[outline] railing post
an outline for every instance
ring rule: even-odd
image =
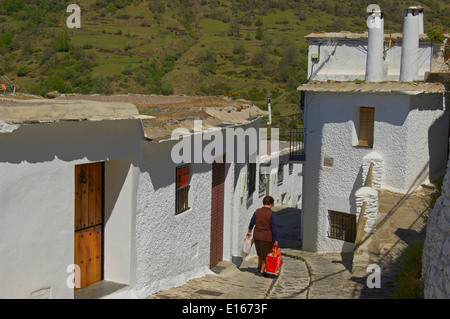
[[[373,173],[373,167],[374,165],[372,161],[370,164],[370,165],[368,173],[367,182],[368,183],[366,183],[368,187],[372,187]]]
[[[355,241],[354,251],[356,251],[359,246],[363,236],[364,232],[365,225],[367,221],[367,217],[365,217],[365,211],[367,203],[364,201],[362,205],[361,211],[359,216],[357,230]]]

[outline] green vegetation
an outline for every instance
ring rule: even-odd
[[[424,282],[422,276],[422,260],[424,240],[420,240],[406,249],[400,261],[400,272],[396,275],[395,289],[390,294],[390,298],[395,299],[424,299]],[[430,210],[433,209],[437,200],[442,195],[442,190],[443,176],[435,182],[435,190],[427,195],[427,199],[426,200],[428,208],[428,212],[423,215],[424,221],[428,220]]]
[[[445,38],[444,35],[444,28],[441,26],[433,26],[428,29],[427,34],[431,41],[434,42],[440,43],[444,43]]]
[[[295,88],[307,80],[307,42],[303,37],[311,32],[348,30],[357,32],[366,30],[366,8],[370,1],[360,0],[327,1],[319,0],[138,0],[84,0],[79,3],[81,10],[81,29],[68,29],[65,22],[69,15],[65,8],[74,1],[48,0],[0,0],[0,74],[6,74],[18,87],[18,91],[43,95],[52,90],[68,93],[138,93],[203,95],[208,94],[222,94],[235,98],[247,98],[265,109],[268,97],[272,98],[274,125],[297,128],[300,124],[300,97]],[[377,2],[386,14],[385,31],[401,32],[404,10],[407,6],[421,4],[425,9],[425,28],[433,30],[432,26],[450,27],[450,4],[444,0],[400,1],[381,0]]]
[[[402,258],[400,271],[396,277],[396,286],[394,291],[390,294],[390,298],[395,299],[423,299],[424,283],[421,277],[422,265],[422,255],[424,242],[423,240],[407,248]]]

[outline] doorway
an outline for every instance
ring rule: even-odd
[[[80,287],[75,289],[80,289],[102,280],[103,274],[103,213],[104,167],[104,162],[84,164],[75,166],[75,221],[74,225],[75,239],[75,264],[80,267],[79,278],[75,281],[80,283]]]
[[[224,197],[225,175],[225,162],[221,163],[213,162],[212,167],[212,185],[211,208],[211,233],[210,256],[210,268],[212,268],[223,259],[223,240],[224,218]]]

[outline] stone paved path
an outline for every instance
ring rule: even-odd
[[[160,292],[148,297],[148,299],[257,299],[324,299],[389,298],[398,268],[397,262],[405,248],[425,236],[425,223],[422,215],[426,209],[427,188],[409,195],[405,195],[382,191],[379,198],[380,217],[377,223],[377,231],[373,234],[366,234],[356,253],[339,253],[319,254],[302,251],[299,233],[300,210],[289,209],[277,212],[278,216],[280,243],[283,256],[283,265],[278,275],[267,278],[256,276],[257,257],[246,259],[239,268],[231,262],[223,261],[216,266],[217,275],[210,275],[190,281],[185,285]],[[380,266],[381,288],[369,288],[366,283],[368,275],[367,267],[373,264]]]

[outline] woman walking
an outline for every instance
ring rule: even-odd
[[[278,239],[276,215],[271,209],[273,207],[274,199],[270,196],[265,196],[263,199],[263,204],[264,206],[256,210],[250,222],[248,230],[247,237],[250,238],[253,230],[253,237],[258,257],[258,266],[259,276],[264,276],[264,273],[266,265],[266,257],[270,252],[273,246],[278,246]]]

